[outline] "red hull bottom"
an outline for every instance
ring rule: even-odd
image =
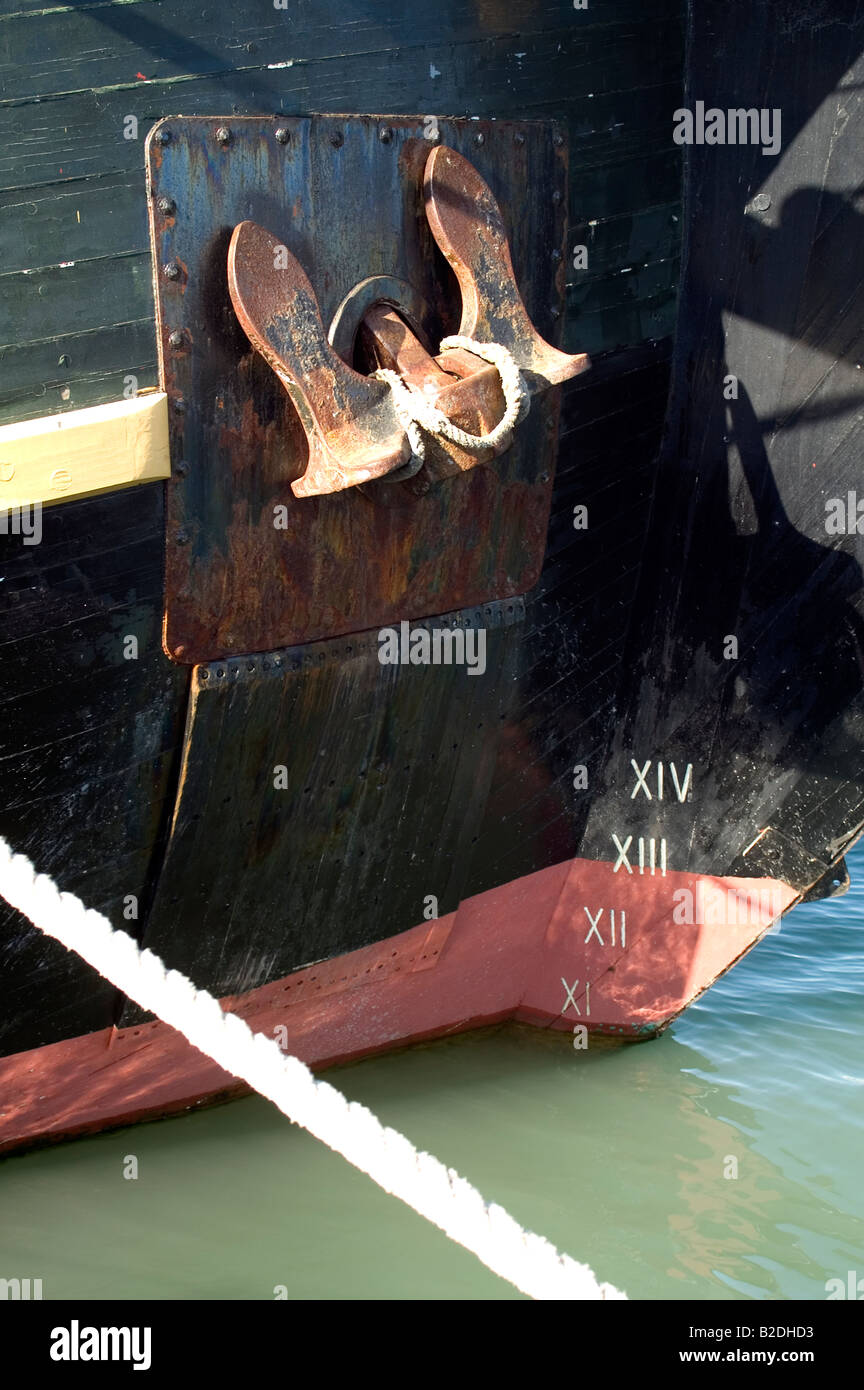
[[[718,878],[671,872],[632,871],[603,862],[575,858],[467,900],[452,914],[221,1002],[316,1069],[401,1045],[508,1020],[561,1030],[642,1038],[657,1034],[768,929],[798,896],[789,886],[771,879]],[[247,1088],[189,1045],[179,1033],[159,1021],[120,1030],[108,1029],[0,1059],[0,1152],[160,1116],[243,1092]]]

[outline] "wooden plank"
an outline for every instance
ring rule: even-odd
[[[682,172],[680,150],[669,147],[664,136],[657,149],[647,138],[635,143],[614,162],[610,160],[597,164],[582,164],[576,157],[571,170],[571,208],[574,221],[579,222],[631,213],[660,202],[676,202],[680,201]],[[576,146],[571,126],[571,147],[578,151],[578,136]],[[674,103],[675,97],[671,92],[668,99]]]
[[[130,362],[131,372],[126,369],[97,371],[75,376],[69,384],[46,383],[35,380],[32,390],[15,394],[14,401],[3,404],[0,395],[0,423],[22,421],[44,414],[47,399],[53,400],[59,412],[66,408],[83,408],[117,400],[127,386],[130,373],[136,376],[140,390],[158,389],[158,365],[155,361],[137,362]],[[114,335],[113,329],[105,333],[109,343]]]
[[[681,208],[679,199],[659,206],[573,224],[569,228],[567,242],[567,285],[579,285],[590,275],[618,271],[678,257],[680,244]],[[584,268],[576,268],[574,258],[577,247],[585,247],[587,263]]]
[[[93,494],[108,492],[170,476],[167,399],[163,392],[153,392],[127,400],[0,427],[0,510],[72,501]]]
[[[27,547],[15,535],[0,535],[0,668],[0,832],[66,889],[107,913],[115,925],[135,933],[143,923],[157,840],[173,800],[187,682],[186,674],[166,662],[161,652],[163,496],[161,488],[136,488],[45,509],[41,544]],[[109,1026],[117,994],[73,954],[45,938],[4,905],[0,917],[4,1009],[0,1018],[0,1054]],[[124,915],[124,902],[132,895],[139,903],[137,920]],[[129,637],[138,641],[134,660]]]
[[[193,72],[168,82],[137,82],[95,90],[86,88],[4,103],[7,132],[0,158],[0,187],[11,188],[124,170],[143,172],[141,146],[149,127],[165,114],[207,115],[276,113],[297,114],[312,110],[367,112],[372,91],[376,110],[391,113],[458,112],[485,117],[557,116],[579,101],[582,133],[615,141],[620,154],[626,151],[625,122],[655,124],[651,110],[663,88],[680,84],[680,21],[660,22],[653,12],[649,20],[624,35],[600,30],[598,41],[575,54],[569,50],[570,28],[545,32],[533,43],[518,38],[493,36],[469,43],[437,42],[401,50],[396,62],[391,48],[359,53],[341,52],[275,69],[260,66],[200,76]],[[130,114],[138,120],[138,140],[123,138]],[[653,64],[650,85],[645,86],[646,64]],[[671,150],[680,166],[680,148]]]
[[[678,256],[664,261],[639,267],[618,269],[594,276],[586,276],[582,283],[568,287],[566,321],[568,344],[580,344],[580,349],[591,353],[613,346],[620,347],[649,338],[659,338],[673,330],[679,274]]]
[[[0,348],[0,423],[13,423],[26,419],[123,398],[125,392],[155,387],[158,381],[158,367],[153,321],[149,317],[129,323],[108,324],[80,333],[62,334]]]
[[[511,3],[465,5],[463,0],[444,0],[438,5],[423,8],[394,6],[386,0],[372,0],[361,16],[347,15],[337,0],[292,2],[290,10],[239,5],[226,7],[214,0],[173,0],[168,15],[159,0],[145,0],[133,6],[57,7],[46,24],[44,14],[12,14],[3,23],[3,37],[10,53],[27,53],[28,62],[0,64],[0,81],[9,100],[89,88],[136,87],[175,80],[189,74],[213,77],[221,73],[265,72],[270,65],[339,60],[347,54],[373,57],[398,50],[408,66],[412,48],[429,47],[444,56],[451,46],[504,37],[524,54],[555,30],[573,54],[604,41],[610,50],[622,52],[634,33],[648,29],[634,0],[576,11],[568,0],[515,0]],[[661,46],[664,16],[653,13],[650,28]],[[651,39],[641,40],[651,52]]]
[[[84,332],[105,326],[109,306],[129,321],[152,314],[152,272],[149,254],[132,252],[119,256],[99,258],[78,263],[60,263],[0,276],[0,344],[14,344],[22,339],[22,325],[26,325],[27,341],[39,340],[52,333]]]
[[[591,0],[590,8],[576,11],[573,0],[472,0],[470,7],[460,6],[457,0],[444,0],[436,12],[444,29],[454,22],[462,10],[469,8],[476,32],[504,31],[529,33],[568,19],[581,32],[618,22],[638,20],[644,16],[644,0]],[[290,10],[277,12],[277,17],[290,26],[292,32],[303,32],[312,27],[320,27],[342,36],[358,33],[377,16],[385,16],[390,26],[401,21],[401,13],[385,0],[365,0],[362,15],[355,12],[347,16],[343,0],[291,0]],[[10,14],[0,16],[0,24],[25,16],[42,17],[80,11],[102,18],[106,26],[121,24],[126,15],[153,14],[154,0],[89,0],[80,4],[67,2],[49,6],[42,0],[9,0]],[[212,24],[226,21],[226,12],[211,0],[197,0],[186,9],[203,16]],[[425,16],[417,15],[417,22],[422,23]],[[463,24],[470,22],[466,16],[461,16]],[[244,7],[237,5],[236,9],[242,14]],[[165,20],[160,11],[156,17]]]
[[[6,273],[67,261],[77,262],[132,252],[149,253],[146,208],[141,182],[141,169],[94,175],[87,179],[0,192],[0,264]],[[140,158],[144,154],[139,142],[137,149]]]

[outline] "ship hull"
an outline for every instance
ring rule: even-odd
[[[305,968],[236,997],[223,998],[221,1005],[315,1069],[359,1059],[393,1048],[509,1021],[563,1033],[578,1051],[602,1035],[629,1041],[651,1039],[760,938],[794,898],[794,890],[771,879],[711,878],[658,870],[629,874],[609,863],[573,859],[464,901],[454,914],[422,923],[390,939]],[[0,1060],[0,1092],[5,1098],[0,1119],[0,1153],[177,1112],[246,1092],[243,1086],[159,1020],[118,1028],[112,1027]]]
[[[166,544],[175,545],[179,479],[45,509],[41,545],[0,535],[2,688],[0,833],[36,867],[316,1068],[507,1019],[563,1034],[576,1047],[598,1034],[633,1040],[655,1036],[799,900],[844,890],[843,855],[864,828],[864,533],[858,505],[864,414],[860,187],[864,26],[781,0],[753,13],[747,0],[730,0],[720,29],[704,5],[691,7],[687,52],[678,0],[646,13],[622,0],[579,11],[559,0],[524,6],[524,33],[513,39],[511,6],[450,4],[422,22],[435,87],[393,78],[405,22],[376,0],[376,109],[405,111],[422,139],[424,109],[464,110],[467,89],[498,122],[557,114],[570,128],[570,228],[564,239],[561,144],[552,144],[543,217],[518,216],[523,183],[511,177],[514,266],[531,317],[571,352],[590,351],[594,365],[526,424],[557,447],[541,573],[468,608],[469,584],[452,603],[431,542],[417,558],[406,535],[402,562],[432,567],[418,623],[484,631],[484,668],[380,663],[380,631],[315,611],[295,646],[244,651],[225,637],[224,658],[188,666],[164,652]],[[14,119],[39,123],[42,97],[57,101],[49,140],[81,128],[102,134],[75,147],[84,211],[59,248],[50,230],[69,209],[67,146],[9,175],[8,289],[19,341],[4,348],[5,420],[121,395],[124,368],[142,388],[158,381],[142,150],[123,144],[118,113],[90,70],[67,91],[23,95]],[[240,1091],[236,1083],[9,908],[0,917],[0,1147],[3,1151],[172,1112]],[[337,60],[327,48],[340,5],[321,2],[290,35],[302,62],[254,67],[187,83],[191,111],[220,119],[228,109],[277,125],[280,114],[362,105],[370,83],[363,25]],[[171,398],[176,465],[186,417],[219,401],[220,351],[246,353],[250,409],[274,397],[237,326],[201,303],[201,333],[214,341],[188,411]],[[705,96],[722,88],[728,108],[756,111],[758,142],[705,141]],[[207,478],[196,477],[195,539],[236,579],[220,547],[232,492],[209,535]],[[150,67],[130,17],[103,5],[140,75]],[[174,77],[145,85],[149,125],[175,110]],[[360,591],[372,557],[334,550],[337,580]],[[199,75],[201,54],[184,36],[188,8],[176,0],[177,60]],[[24,61],[42,26],[41,10],[8,21]],[[64,43],[91,53],[94,14],[73,11]],[[560,234],[565,256],[532,256],[534,224]],[[702,142],[677,143],[678,112],[700,109]],[[68,325],[46,317],[54,283],[71,296]],[[456,552],[492,544],[468,516]],[[326,171],[340,145],[329,138],[315,156]],[[495,161],[491,120],[478,159]],[[270,608],[270,640],[290,641]],[[453,139],[471,139],[469,122],[452,120]],[[452,65],[437,47],[453,29]]]

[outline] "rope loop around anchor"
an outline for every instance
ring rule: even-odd
[[[523,377],[510,351],[502,345],[494,343],[481,343],[462,335],[452,335],[441,340],[440,350],[463,349],[485,360],[498,370],[505,402],[505,411],[500,421],[487,434],[475,435],[458,427],[442,412],[428,402],[421,392],[410,388],[394,370],[381,367],[372,377],[389,385],[392,391],[397,415],[410,441],[414,460],[420,463],[426,458],[423,431],[448,441],[468,451],[476,453],[509,443],[514,429],[526,416],[530,408],[530,396]]]

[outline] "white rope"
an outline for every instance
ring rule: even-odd
[[[598,1284],[590,1268],[559,1252],[544,1238],[524,1231],[500,1206],[487,1203],[467,1181],[426,1152],[419,1152],[401,1133],[383,1126],[369,1110],[315,1077],[301,1060],[284,1054],[273,1039],[254,1033],[238,1015],[224,1013],[216,999],[137,944],[70,893],[61,893],[47,875],[38,875],[25,855],[15,855],[0,837],[0,894],[43,932],[75,951],[127,996],[185,1036],[193,1046],[272,1101],[284,1115],[307,1130],[480,1259],[483,1264],[533,1298],[548,1300],[619,1299],[627,1297],[609,1284]]]
[[[476,452],[508,442],[516,425],[526,416],[530,407],[530,396],[520,371],[510,351],[500,344],[476,342],[468,337],[454,335],[441,340],[441,351],[460,348],[473,353],[497,368],[505,401],[505,412],[498,424],[486,435],[474,435],[453,424],[446,415],[431,404],[419,390],[409,388],[399,375],[391,369],[381,368],[373,374],[374,378],[386,382],[392,389],[396,413],[409,438],[414,458],[421,461],[425,458],[425,445],[420,429],[446,439],[467,451]]]

